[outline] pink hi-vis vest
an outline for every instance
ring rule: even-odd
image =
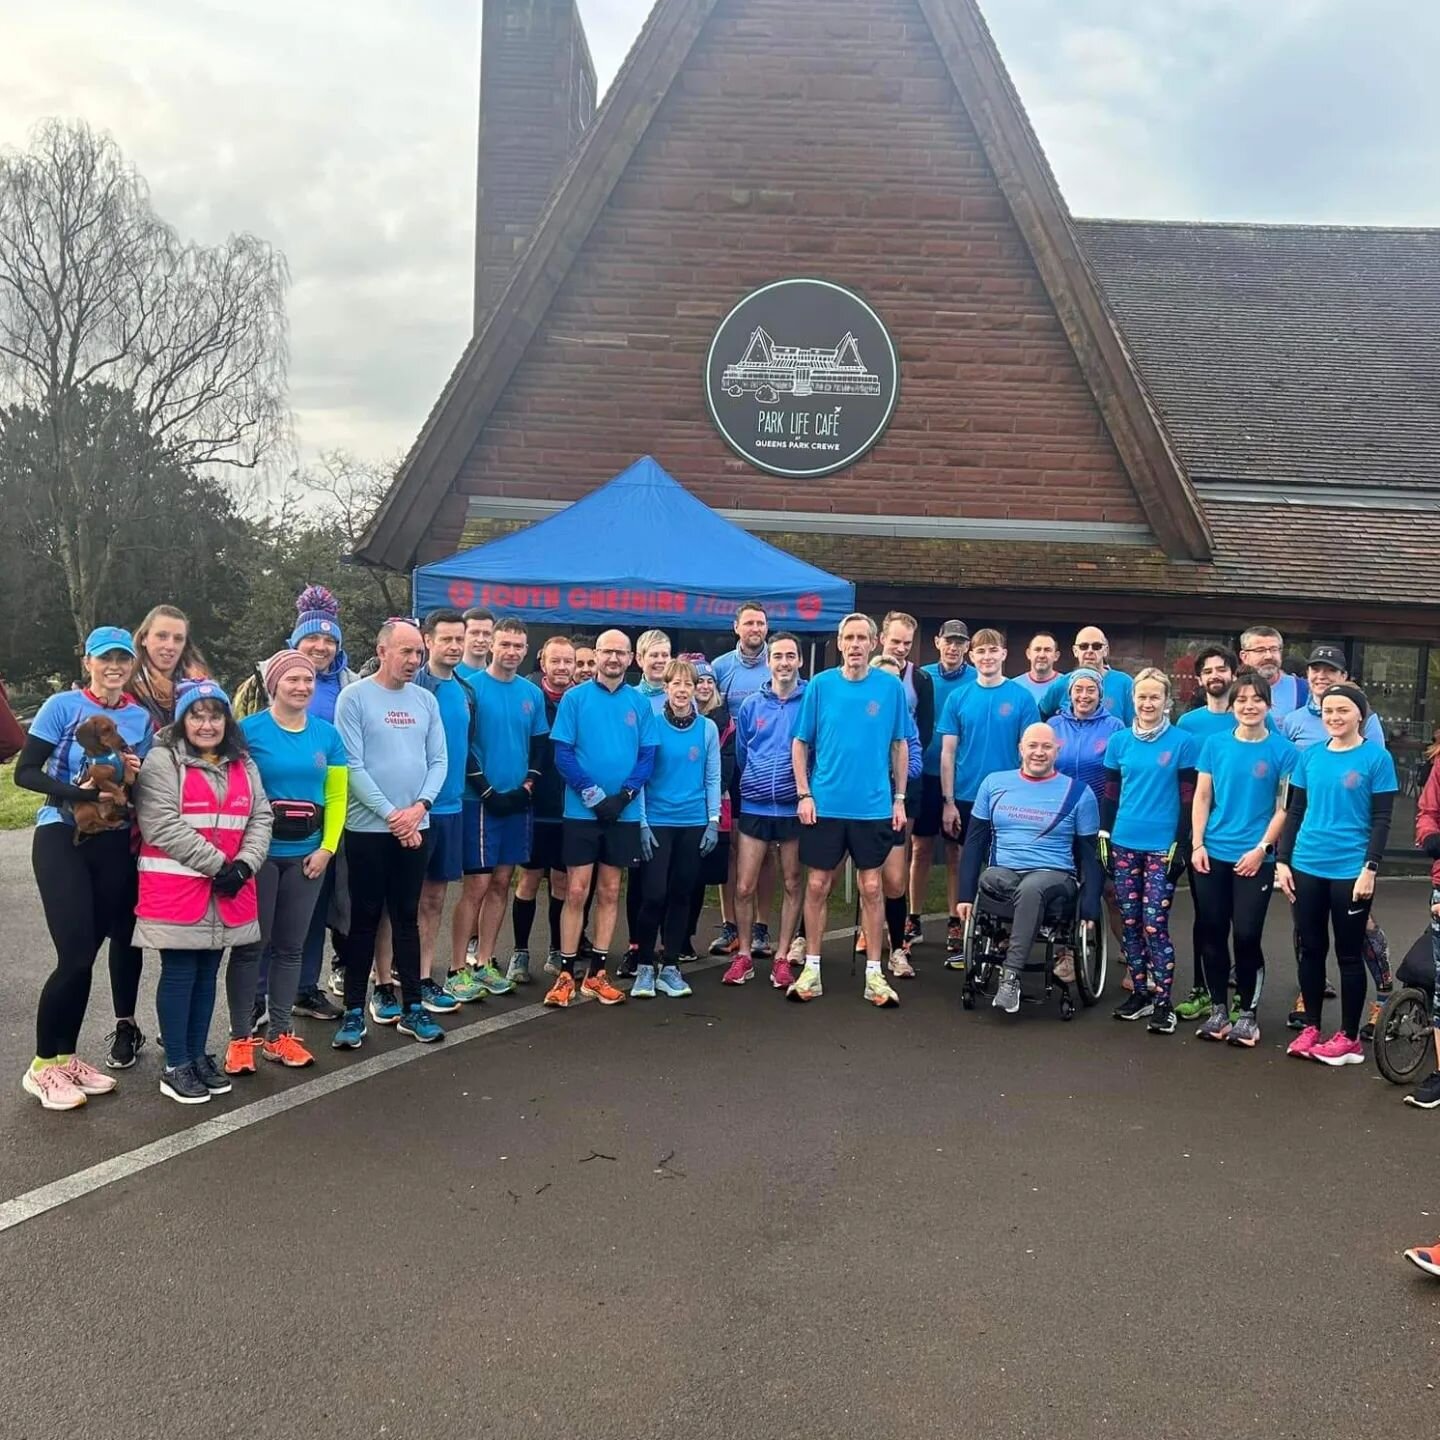
[[[157,847],[144,842],[138,855],[139,897],[136,912],[141,919],[180,925],[196,925],[204,919],[213,893],[212,878],[179,862]],[[238,855],[252,809],[253,796],[247,770],[241,761],[230,761],[226,766],[227,792],[218,807],[211,784],[197,767],[187,766],[181,795],[182,819],[230,861]],[[252,924],[258,917],[257,887],[252,876],[234,898],[215,895],[222,924],[234,928]]]

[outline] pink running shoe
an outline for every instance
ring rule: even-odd
[[[115,1078],[91,1066],[76,1056],[72,1056],[71,1060],[60,1069],[70,1078],[72,1084],[88,1096],[107,1094],[117,1089],[117,1082]]]
[[[745,953],[739,953],[726,969],[722,977],[722,984],[738,986],[744,984],[753,978],[755,973],[750,955]]]
[[[1334,1035],[1315,1046],[1310,1052],[1310,1058],[1326,1065],[1337,1066],[1363,1063],[1366,1057],[1365,1047],[1358,1039],[1353,1040],[1346,1036],[1343,1031],[1337,1031]]]
[[[772,965],[771,974],[772,987],[786,991],[794,982],[797,974],[789,958],[776,960]]]
[[[22,1087],[41,1102],[42,1107],[48,1110],[63,1110],[80,1107],[87,1103],[86,1095],[72,1082],[64,1067],[55,1064],[43,1066],[39,1071],[27,1068],[22,1080]]]
[[[1291,1044],[1287,1048],[1287,1055],[1297,1058],[1311,1058],[1316,1047],[1323,1041],[1320,1030],[1314,1024],[1305,1027]]]

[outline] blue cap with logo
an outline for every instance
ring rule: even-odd
[[[85,642],[85,655],[96,657],[115,651],[121,651],[133,658],[136,654],[135,644],[131,632],[121,627],[109,626],[100,626],[91,631]]]
[[[231,707],[230,699],[222,687],[214,681],[206,679],[181,684],[177,691],[175,706],[175,723],[179,723],[190,706],[201,701],[213,701],[218,703],[228,711]]]

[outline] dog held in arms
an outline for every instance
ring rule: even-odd
[[[74,844],[79,845],[87,836],[126,827],[131,821],[130,787],[125,778],[124,756],[134,754],[133,748],[123,739],[113,719],[98,714],[82,722],[75,730],[75,740],[87,757],[79,783],[93,783],[98,794],[95,801],[75,801],[72,806],[75,823]]]

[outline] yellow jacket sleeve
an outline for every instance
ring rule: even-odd
[[[324,793],[325,815],[321,844],[322,848],[334,854],[338,848],[344,828],[348,802],[348,766],[343,766],[327,766]]]

